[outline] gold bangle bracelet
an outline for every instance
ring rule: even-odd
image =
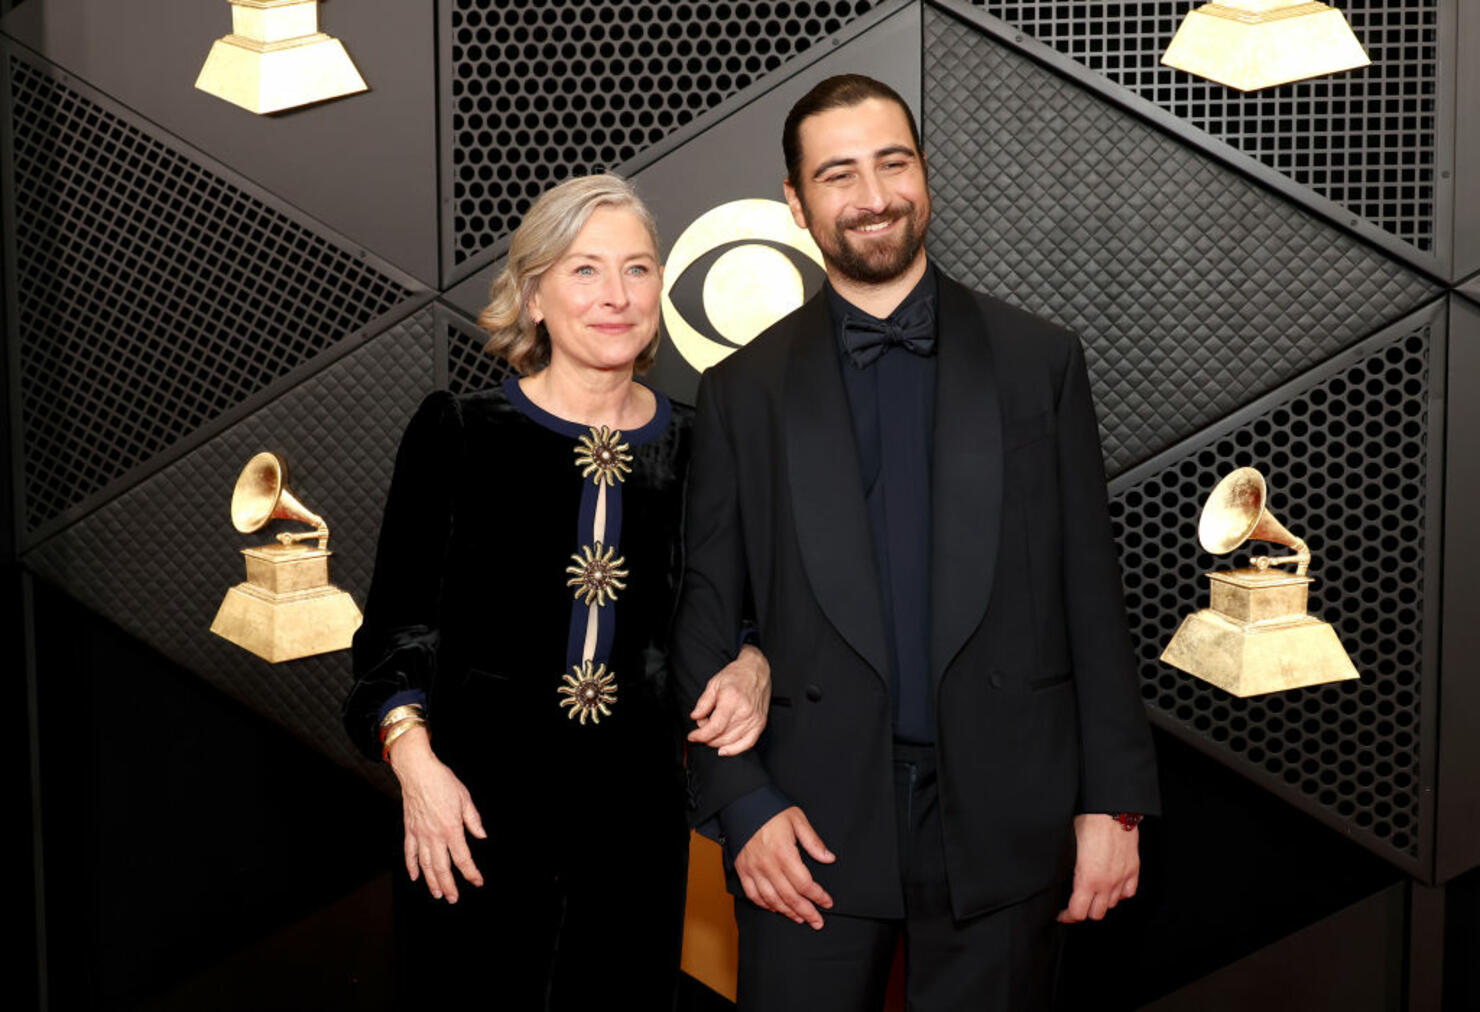
[[[406,719],[413,718],[424,718],[425,712],[421,704],[414,703],[398,706],[387,712],[380,722],[381,728],[388,728]]]
[[[382,759],[387,761],[391,746],[403,735],[416,727],[426,727],[426,722],[419,718],[410,718],[399,722],[387,731],[383,740]]]

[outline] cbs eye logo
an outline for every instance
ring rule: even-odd
[[[796,226],[787,205],[779,201],[753,198],[733,201],[711,209],[692,222],[674,243],[668,258],[661,301],[663,321],[673,345],[694,370],[701,373],[745,344],[782,317],[802,305],[809,280],[821,281],[822,255],[808,232]]]

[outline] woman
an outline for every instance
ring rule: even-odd
[[[409,425],[398,454],[363,624],[354,641],[356,683],[345,706],[346,725],[367,754],[388,760],[402,787],[409,879],[424,879],[398,920],[406,995],[420,1005],[484,994],[508,1009],[593,1008],[618,996],[628,1008],[659,1009],[671,1005],[680,941],[687,848],[678,731],[663,688],[666,635],[680,575],[681,492],[689,451],[689,414],[633,379],[652,363],[656,348],[662,273],[652,218],[627,182],[604,174],[567,181],[543,195],[523,218],[480,324],[490,333],[489,347],[523,374],[497,388],[462,396],[428,395]],[[750,747],[764,722],[770,675],[758,652],[749,647],[713,680],[695,715],[699,738],[729,754]]]

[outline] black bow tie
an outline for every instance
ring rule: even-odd
[[[863,368],[873,363],[891,347],[900,346],[917,355],[928,356],[934,353],[936,341],[935,330],[935,298],[931,296],[901,308],[887,320],[881,321],[871,318],[861,318],[850,313],[845,316],[842,331],[843,345],[855,367]]]

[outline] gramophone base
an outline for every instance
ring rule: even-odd
[[[265,592],[249,583],[241,583],[229,589],[211,626],[211,631],[269,661],[275,663],[347,648],[362,619],[360,611],[349,594],[332,585],[277,595]]]
[[[367,90],[365,83],[340,41],[320,33],[264,45],[235,34],[216,40],[194,86],[257,114],[266,114]]]
[[[1186,617],[1161,656],[1161,660],[1240,697],[1244,697],[1357,678],[1357,673],[1331,625],[1306,614],[1277,622],[1241,624],[1211,609],[1204,609]]]
[[[1369,65],[1370,60],[1340,12],[1328,7],[1290,17],[1287,9],[1239,17],[1220,16],[1207,10],[1220,5],[1206,4],[1189,12],[1167,47],[1161,63],[1245,92]]]

